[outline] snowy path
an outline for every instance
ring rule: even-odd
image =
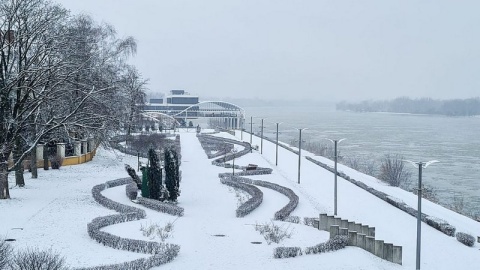
[[[218,173],[227,171],[225,169],[212,165],[195,135],[182,133],[181,137],[182,149],[182,178],[181,187],[182,193],[179,199],[179,206],[185,207],[185,215],[175,222],[175,234],[172,242],[181,246],[180,254],[174,261],[161,267],[164,269],[286,269],[294,265],[308,269],[314,269],[321,261],[326,260],[331,264],[334,257],[328,254],[320,256],[302,256],[302,258],[283,260],[273,259],[273,248],[279,244],[267,245],[261,235],[254,230],[253,224],[270,222],[274,214],[288,202],[288,198],[273,190],[259,187],[264,193],[264,201],[258,208],[244,218],[235,218],[235,211],[238,206],[234,191],[219,182]],[[285,227],[293,229],[294,233],[293,237],[282,242],[280,246],[296,246],[307,247],[326,241],[329,234],[304,225],[286,223]],[[357,256],[364,254],[368,259],[360,263],[356,262],[347,263],[345,269],[388,269],[385,267],[376,268],[371,265],[392,265],[385,262],[378,262],[375,257],[359,249],[347,249],[337,252]],[[261,167],[263,159],[259,154],[250,154],[239,159],[237,164],[244,165],[251,163],[258,163]],[[275,176],[253,176],[254,179],[265,179],[269,181]],[[262,245],[255,245],[250,242],[260,241]],[[307,203],[308,212],[312,211],[311,205]],[[213,235],[225,235],[225,237],[217,237]]]

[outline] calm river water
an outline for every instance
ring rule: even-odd
[[[332,107],[246,107],[246,130],[250,129],[250,116],[253,116],[253,130],[256,134],[260,129],[261,118],[266,118],[264,124],[264,136],[275,138],[275,122],[283,122],[280,126],[280,140],[289,143],[291,139],[298,138],[298,128],[309,128],[302,133],[302,139],[311,142],[327,142],[324,138],[348,138],[339,145],[342,157],[359,156],[376,159],[379,166],[379,160],[387,154],[400,154],[407,160],[419,161],[440,160],[423,171],[422,179],[425,184],[435,188],[440,201],[444,203],[452,203],[455,196],[464,198],[465,210],[480,214],[480,117],[454,117],[404,114],[370,113],[361,113],[337,111]],[[412,183],[416,183],[418,175],[416,169],[412,167]]]

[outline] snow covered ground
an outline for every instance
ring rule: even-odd
[[[181,245],[179,256],[173,261],[157,269],[415,269],[416,219],[386,203],[339,177],[339,198],[338,213],[340,217],[376,227],[376,237],[403,247],[403,266],[397,265],[380,259],[358,248],[348,247],[340,251],[316,255],[306,255],[289,259],[273,259],[273,249],[278,246],[298,246],[303,248],[325,242],[329,234],[304,225],[276,222],[294,231],[293,235],[279,244],[268,245],[265,240],[254,228],[256,223],[262,224],[270,221],[275,213],[289,201],[286,197],[269,189],[259,187],[264,194],[263,204],[244,218],[236,218],[235,213],[238,203],[235,190],[220,183],[218,173],[230,170],[211,165],[194,132],[182,132],[181,136],[182,156],[182,171],[181,194],[178,205],[185,209],[185,215],[179,218],[149,210],[128,200],[123,186],[107,189],[102,194],[113,200],[146,210],[147,219],[119,224],[105,228],[108,232],[123,236],[146,240],[140,230],[140,226],[155,223],[163,226],[168,222],[175,222],[173,236],[165,241]],[[87,236],[86,224],[96,217],[114,213],[98,204],[91,197],[91,188],[97,184],[127,176],[123,167],[125,162],[135,168],[137,164],[136,157],[100,149],[93,161],[82,165],[63,167],[59,170],[39,171],[39,179],[26,179],[26,188],[12,188],[11,193],[12,199],[0,201],[0,237],[17,239],[12,243],[15,249],[31,246],[58,251],[65,257],[68,264],[73,267],[98,265],[131,260],[147,255],[111,249],[101,245]],[[255,176],[251,178],[273,182],[291,189],[300,197],[300,202],[293,215],[304,217],[317,217],[319,213],[333,214],[333,175],[303,158],[301,184],[297,183],[298,156],[279,147],[279,165],[275,167],[275,145],[264,140],[263,155],[256,151],[235,160],[235,164],[244,165],[252,163],[260,166],[274,168],[271,175]],[[470,248],[423,223],[422,230],[422,269],[478,269],[480,262],[479,243]],[[446,220],[460,231],[466,232],[475,236],[480,235],[480,223],[459,215],[440,206],[424,201],[424,212]],[[341,170],[358,180],[398,198],[411,205],[416,205],[415,195],[387,186],[375,179],[340,165]],[[260,139],[255,136],[253,144],[260,144]],[[222,132],[219,136],[234,137]],[[250,242],[263,242],[256,245]]]

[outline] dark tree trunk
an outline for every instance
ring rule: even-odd
[[[14,156],[13,154],[14,163],[18,162],[18,164],[15,168],[15,177],[16,185],[20,187],[24,187],[25,186],[24,173],[24,169],[22,160],[17,160],[21,157],[23,150],[23,144],[19,137],[18,139],[17,137],[14,152]]]
[[[10,197],[9,193],[8,180],[8,160],[0,160],[0,199],[9,199]]]
[[[43,158],[44,162],[43,166],[44,170],[49,170],[49,148],[47,144],[45,144],[43,150]]]
[[[16,166],[15,173],[16,185],[20,187],[24,187],[25,186],[24,173],[24,168],[22,163],[20,163],[20,164]]]
[[[31,158],[30,163],[30,167],[32,175],[31,177],[34,179],[37,179],[38,177],[37,159],[37,153],[36,148],[34,148],[31,153],[30,158]]]

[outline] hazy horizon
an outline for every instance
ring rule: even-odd
[[[372,99],[391,99],[401,96],[414,98],[427,97],[438,99],[469,98],[479,96],[480,79],[477,75],[480,68],[480,17],[476,14],[480,7],[479,1],[394,1],[372,0],[362,1],[274,0],[260,1],[248,0],[162,1],[146,0],[133,2],[126,0],[57,0],[75,14],[84,13],[92,15],[97,22],[107,22],[116,28],[120,37],[133,36],[138,40],[138,54],[132,61],[146,78],[150,79],[149,87],[152,92],[167,92],[172,89],[184,89],[193,94],[204,96],[271,99],[296,99],[345,101],[356,101]]]

